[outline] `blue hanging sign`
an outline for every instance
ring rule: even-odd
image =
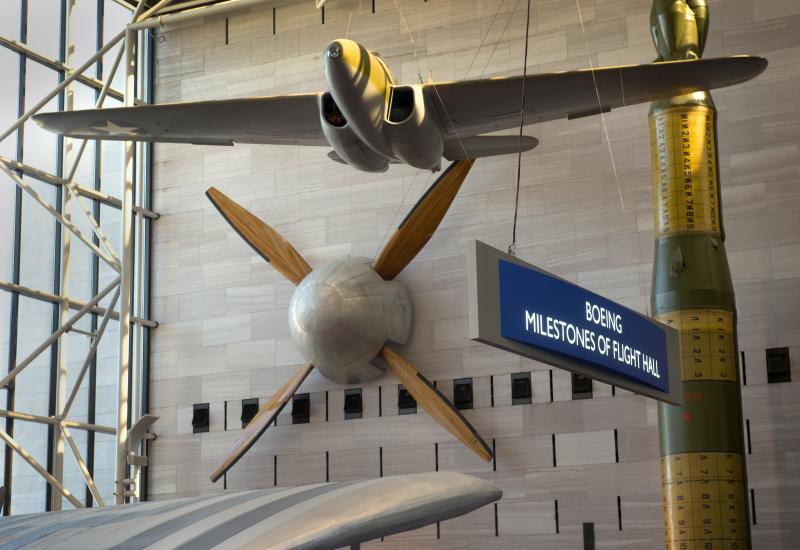
[[[677,331],[652,319],[482,243],[475,241],[469,252],[470,319],[470,337],[488,344],[670,403],[680,403],[680,354]]]
[[[542,272],[498,259],[501,336],[568,355],[636,380],[665,392],[669,391],[667,364],[667,339],[665,330],[655,322],[642,317],[637,313],[578,286]]]

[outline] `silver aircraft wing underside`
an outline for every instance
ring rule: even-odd
[[[0,519],[0,547],[9,550],[20,548],[33,549],[177,548],[194,550],[215,548],[326,549],[354,545],[388,535],[413,529],[462,515],[500,499],[502,491],[492,483],[469,475],[452,472],[431,472],[357,481],[317,484],[279,490],[223,491],[199,497],[96,508],[15,516]]]
[[[47,129],[70,137],[94,139],[170,142],[215,145],[231,145],[235,143],[247,143],[287,145],[328,145],[321,128],[317,93],[186,103],[161,104],[40,114],[33,117],[37,123]]]
[[[762,72],[767,66],[767,59],[751,56],[734,56],[725,58],[678,61],[530,75],[526,77],[525,123],[530,124],[564,118],[576,118],[606,112],[610,109],[703,90],[733,85],[750,79]],[[445,132],[463,137],[516,127],[520,124],[520,113],[522,76],[425,84],[424,89],[427,100],[436,107]]]
[[[70,137],[96,139],[169,142],[220,145],[231,145],[235,143],[329,145],[322,132],[319,110],[319,93],[255,98],[151,105],[132,107],[39,114],[33,119],[47,129]],[[529,124],[563,118],[579,118],[621,107],[702,90],[728,86],[749,80],[767,68],[767,59],[750,56],[735,56],[726,58],[679,61],[531,75],[526,78],[525,122]],[[522,76],[425,84],[423,88],[428,103],[435,107],[445,135],[447,159],[503,154],[520,148],[507,138],[497,139],[479,135],[518,126]],[[530,138],[523,145],[524,151],[534,147],[536,142]],[[463,137],[477,136],[467,147]],[[457,135],[461,143],[450,143]]]

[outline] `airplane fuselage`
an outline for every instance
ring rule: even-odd
[[[427,104],[420,85],[398,86],[394,75],[380,56],[351,40],[340,39],[329,43],[323,56],[324,75],[329,91],[320,95],[320,113],[323,132],[339,159],[359,169],[374,172],[385,172],[390,162],[402,162],[418,168],[436,170],[440,168],[444,145],[440,122],[435,113]]]

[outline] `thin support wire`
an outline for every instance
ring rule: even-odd
[[[413,53],[416,66],[417,66],[418,76],[420,83],[423,83],[423,79],[421,73],[421,68],[418,57],[417,52],[417,44],[413,36],[412,32],[405,16],[398,3],[398,0],[392,0],[404,25],[406,29],[410,39],[412,46]]]
[[[521,183],[521,167],[522,145],[526,96],[526,88],[527,66],[529,43],[530,13],[531,11],[531,0],[527,0],[527,5],[526,28],[524,53],[523,72],[521,92],[520,121],[518,143],[518,159],[516,189],[515,199],[514,214],[512,230],[512,241],[508,248],[508,253],[512,255],[516,255],[516,236],[518,216],[520,187]]]
[[[377,258],[380,254],[384,246],[384,243],[387,242],[393,232],[392,231],[396,226],[396,220],[401,209],[405,204],[407,198],[413,188],[415,182],[421,171],[420,169],[416,169],[416,170],[408,188],[405,192],[401,201],[392,217],[392,222],[388,227],[385,234],[379,242],[375,257]],[[427,183],[426,189],[430,187],[430,183]]]
[[[514,16],[522,0],[517,0],[517,1],[514,7],[511,11],[508,20],[507,20],[499,39],[495,42],[491,53],[487,59],[483,69],[480,74],[484,76],[488,69],[492,59],[502,38],[505,34],[514,18]]]
[[[436,94],[440,104],[448,120],[449,126],[451,131],[456,138],[462,150],[465,159],[469,158],[469,155],[442,98],[439,92],[436,83],[431,79],[431,86]],[[481,76],[484,75],[500,41],[505,34],[521,1],[522,0],[518,0],[511,12],[505,26],[498,39],[495,43],[492,52],[487,59],[487,63],[481,72]],[[491,24],[484,35],[467,71],[464,78],[466,78],[467,74],[471,68],[494,23],[494,18],[496,18],[499,12],[499,7],[497,12],[496,12]]]
[[[405,193],[392,218],[392,223],[387,227],[386,234],[379,241],[375,256],[377,258],[383,248],[384,244],[390,236],[395,225],[395,221],[409,194],[416,180],[420,173],[420,168],[416,170],[409,186]],[[410,28],[397,0],[393,0],[398,13],[408,33],[414,56],[415,63],[418,71],[418,77],[421,84],[423,81],[421,74],[421,68],[417,54],[417,46]],[[418,31],[421,33],[421,26]]]
[[[479,53],[493,26],[502,8],[506,1],[504,0],[498,4],[498,7],[490,23],[479,44],[467,69],[464,74],[464,79],[466,79],[476,60]],[[509,17],[512,18],[513,16],[513,10]]]
[[[612,168],[617,185],[620,202],[623,213],[625,212],[625,206],[620,181],[616,167],[606,121],[602,106],[598,85],[596,80],[595,69],[589,51],[589,47],[580,6],[580,0],[575,0],[583,37],[584,41],[585,49],[589,63],[601,118],[605,138],[607,145]]]

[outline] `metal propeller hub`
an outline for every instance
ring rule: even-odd
[[[289,326],[292,337],[298,349],[308,361],[314,364],[326,378],[338,383],[349,384],[360,383],[376,378],[384,373],[383,366],[373,360],[387,341],[406,343],[411,325],[411,306],[407,292],[398,281],[386,281],[371,268],[367,258],[333,260],[311,272],[300,282],[293,295],[289,309]]]

